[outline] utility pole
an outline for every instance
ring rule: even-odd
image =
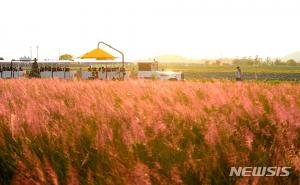
[[[59,53],[58,60],[60,60],[61,52],[60,47],[59,49]]]
[[[32,46],[30,46],[30,60],[32,60]]]
[[[39,46],[38,45],[36,46],[37,52],[37,61],[39,58]]]

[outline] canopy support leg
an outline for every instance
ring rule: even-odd
[[[106,70],[105,68],[106,74],[106,81],[108,77],[107,70],[107,63],[106,66]]]
[[[11,60],[11,67],[10,65],[11,69],[11,79],[13,76],[13,68],[12,70],[13,64],[13,60]]]
[[[53,66],[51,62],[51,77],[53,80]]]
[[[64,80],[66,77],[66,63],[64,66]]]

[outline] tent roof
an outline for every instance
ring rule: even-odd
[[[97,48],[93,50],[80,56],[79,58],[84,59],[91,59],[106,60],[112,60],[116,58],[115,56],[114,58],[114,56],[99,48]]]
[[[121,61],[109,60],[103,60],[87,59],[75,59],[74,62],[80,64],[80,63],[83,64],[93,65],[94,64],[122,64],[122,62]],[[127,61],[123,62],[126,64],[130,64],[132,62],[125,62]]]

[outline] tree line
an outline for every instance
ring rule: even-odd
[[[210,61],[208,60],[204,63],[207,65],[213,65],[217,66],[224,65],[231,65],[229,64],[235,65],[239,65],[244,66],[242,65],[253,66],[261,66],[265,65],[272,66],[300,66],[300,63],[298,63],[293,59],[285,60],[287,61],[278,58],[274,59],[268,57],[264,59],[257,56],[255,57],[248,57],[229,59],[218,59],[214,61]]]

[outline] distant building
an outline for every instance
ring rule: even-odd
[[[24,57],[20,57],[19,60],[26,61],[28,61],[32,59],[30,57],[22,56]]]

